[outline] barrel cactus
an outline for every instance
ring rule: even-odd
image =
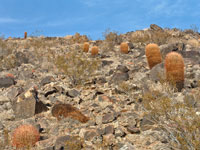
[[[28,38],[27,37],[27,32],[24,32],[24,39]]]
[[[166,79],[171,83],[175,83],[176,87],[177,87],[178,91],[182,91],[181,90],[184,86],[184,62],[183,58],[180,53],[175,52],[171,52],[167,54],[165,60]]]
[[[145,52],[148,64],[150,69],[151,69],[156,65],[162,62],[162,58],[161,56],[160,49],[157,44],[155,44],[151,43],[153,44],[148,44],[145,48]]]
[[[30,125],[22,125],[20,126],[14,130],[12,138],[12,146],[18,148],[29,148],[35,145],[38,140],[39,142],[40,135],[38,131],[34,126]]]
[[[83,50],[84,52],[88,52],[89,50],[89,43],[88,42],[84,42],[83,46]]]
[[[97,55],[99,51],[99,48],[97,46],[93,46],[91,49],[91,54],[93,55]]]
[[[123,53],[127,54],[128,52],[129,47],[127,43],[126,42],[122,42],[120,45],[120,51]]]

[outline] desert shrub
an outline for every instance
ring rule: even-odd
[[[158,125],[163,131],[167,132],[170,138],[170,144],[173,148],[177,148],[185,150],[199,150],[200,148],[200,115],[197,115],[196,110],[187,100],[185,101],[175,101],[173,96],[171,98],[171,94],[172,96],[173,94],[173,90],[170,90],[169,86],[165,86],[165,88],[168,87],[168,91],[167,89],[169,95],[167,95],[161,92],[164,89],[160,90],[150,90],[150,91],[143,94],[142,100],[142,104],[145,111],[145,112],[151,116],[151,121]]]
[[[91,79],[96,75],[96,72],[100,65],[100,60],[99,62],[98,58],[93,58],[89,59],[86,54],[81,51],[78,51],[72,50],[65,55],[59,55],[55,57],[55,64],[65,75],[69,77],[70,81],[72,86],[81,85],[85,82],[90,80]]]
[[[130,42],[135,43],[143,43],[147,44],[150,43],[154,43],[159,45],[166,44],[171,37],[172,39],[172,36],[167,32],[163,30],[149,31],[139,30],[141,31],[137,31],[133,32],[130,38]]]
[[[11,142],[9,134],[9,131],[6,129],[4,129],[2,133],[2,137],[4,138],[0,139],[0,148],[3,149],[7,149],[5,148],[9,146]]]
[[[115,45],[119,45],[122,41],[122,37],[119,35],[118,34],[116,31],[112,31],[112,33],[108,28],[103,34],[104,39],[105,39],[101,46],[101,49],[104,51],[108,51],[113,50]]]
[[[0,39],[0,69],[10,69],[14,67],[15,67],[16,62],[16,58],[13,54],[12,56],[13,48],[14,48],[12,44],[8,44],[5,40]]]
[[[74,35],[70,38],[70,42],[71,44],[78,43],[82,43],[90,41],[89,40],[89,38],[85,35],[80,35],[79,33],[75,33],[75,35]]]

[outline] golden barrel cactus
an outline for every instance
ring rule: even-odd
[[[151,69],[156,65],[162,62],[162,57],[160,51],[160,49],[157,44],[155,44],[151,43],[153,44],[148,44],[145,48],[145,52],[148,64],[150,69]]]
[[[167,81],[172,82],[170,83],[175,83],[177,88],[178,88],[179,91],[183,88],[184,84],[184,62],[183,58],[180,53],[175,52],[171,52],[167,54],[165,59],[165,63],[166,77]]]
[[[126,42],[122,42],[120,45],[120,51],[123,53],[127,54],[129,49],[129,47],[127,43]]]
[[[27,32],[24,32],[24,39],[28,38],[27,37]]]
[[[91,49],[91,55],[97,55],[99,51],[99,48],[97,46],[93,46]]]
[[[88,52],[89,50],[89,43],[88,42],[84,42],[83,46],[83,50],[84,52]]]
[[[22,125],[20,126],[14,130],[12,138],[12,146],[16,147],[17,148],[29,148],[35,145],[38,140],[39,142],[40,135],[38,131],[34,126],[30,125]]]

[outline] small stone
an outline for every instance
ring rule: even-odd
[[[113,134],[114,132],[114,126],[112,125],[110,125],[106,127],[105,127],[104,131],[105,129],[105,134]]]
[[[134,126],[128,126],[127,129],[127,131],[131,133],[132,134],[139,134],[140,133],[140,129]]]
[[[73,89],[69,91],[68,90],[67,95],[73,98],[79,96],[80,94],[80,92],[74,89]]]
[[[81,150],[82,146],[82,142],[77,138],[79,137],[74,137],[67,135],[68,136],[64,136],[57,138],[57,139],[55,143],[55,150],[59,150],[63,149],[70,150]]]
[[[4,88],[2,87],[7,88],[11,86],[16,84],[16,80],[15,82],[14,78],[8,77],[4,77],[6,78],[0,78],[0,88]]]
[[[129,70],[126,66],[120,65],[118,65],[116,69],[116,70],[121,72],[124,73],[128,72]]]
[[[51,76],[46,76],[48,77],[43,78],[40,84],[43,86],[52,82],[56,80]]]
[[[90,131],[86,131],[84,134],[84,138],[86,141],[90,141],[95,137],[97,136],[97,132],[93,130],[88,130]]]
[[[110,113],[105,114],[102,118],[102,123],[105,123],[103,124],[108,123],[109,123],[113,121],[115,119],[114,114]]]

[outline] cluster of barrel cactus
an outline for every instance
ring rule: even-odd
[[[165,58],[165,66],[166,76],[166,80],[171,83],[174,83],[180,92],[184,85],[184,62],[183,58],[180,53],[175,52],[171,52],[167,54]],[[145,52],[148,64],[150,69],[151,69],[156,65],[162,62],[162,57],[161,55],[159,46],[156,44],[148,44],[145,48]]]
[[[93,56],[98,54],[99,52],[99,48],[97,46],[93,46],[91,49],[91,55],[93,55]],[[83,47],[83,52],[86,52],[86,54],[89,50],[89,46],[90,46],[88,42],[84,42]]]

